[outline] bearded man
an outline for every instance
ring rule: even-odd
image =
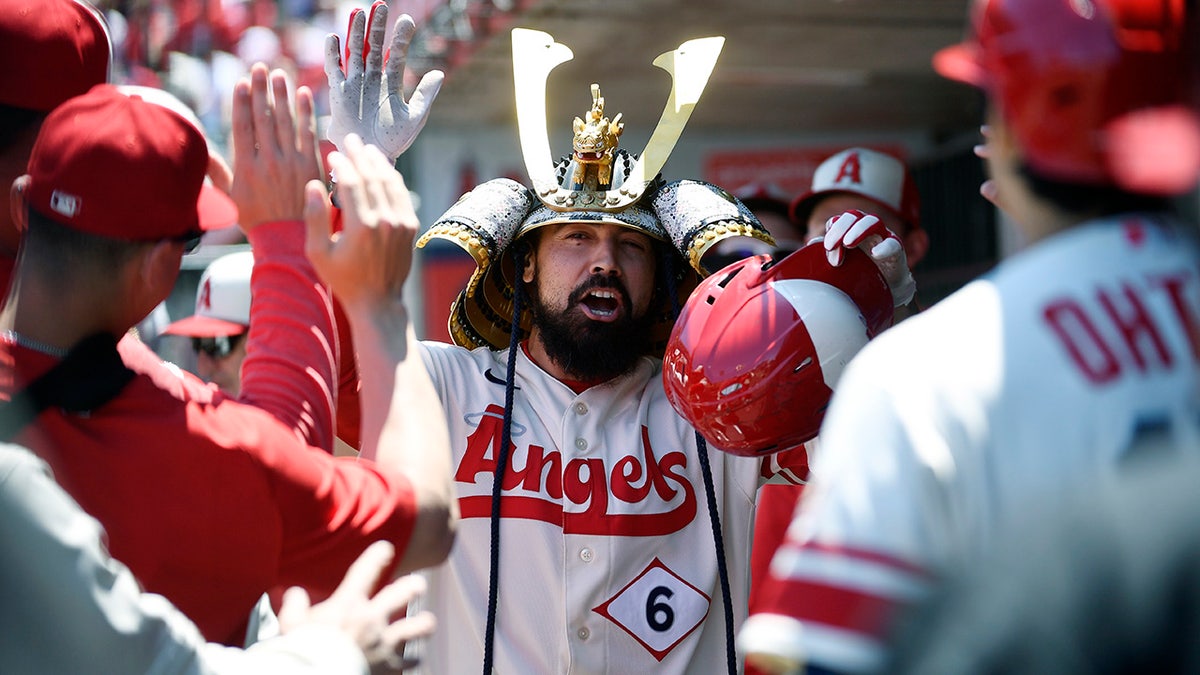
[[[677,309],[704,271],[699,260],[724,237],[748,236],[774,243],[749,210],[725,190],[697,181],[663,182],[650,156],[664,160],[675,140],[637,157],[617,148],[600,176],[611,176],[611,184],[573,184],[576,166],[598,159],[590,152],[551,163],[544,125],[542,139],[527,137],[533,125],[522,125],[522,146],[534,189],[504,177],[479,184],[432,224],[417,246],[442,237],[470,251],[479,266],[451,307],[450,333],[455,345],[420,342],[423,361],[443,404],[451,436],[460,521],[456,546],[445,564],[427,571],[428,591],[420,607],[436,614],[441,628],[420,656],[421,668],[430,673],[693,673],[736,671],[732,632],[745,618],[754,501],[759,486],[772,477],[801,482],[808,468],[804,447],[762,458],[739,457],[708,448],[672,407],[663,388],[662,357]],[[377,2],[369,14],[353,14],[345,52],[332,35],[325,48],[332,101],[331,141],[352,130],[384,148],[396,134],[386,118],[411,118],[395,111],[429,105],[437,84],[422,83],[407,103],[400,94],[398,55],[414,29],[409,17],[400,17],[390,51],[383,48],[387,6]],[[571,52],[544,33],[516,29],[513,33],[519,119],[545,99],[517,64]],[[599,88],[594,85],[587,120],[606,121]],[[710,38],[686,43],[692,56],[718,45]],[[593,130],[576,117],[576,133],[617,133],[612,126]],[[393,160],[405,147],[391,146]]]

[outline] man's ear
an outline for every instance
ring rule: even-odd
[[[533,282],[535,278],[536,262],[536,248],[531,246],[524,257],[524,267],[522,271],[522,278],[525,284],[529,284]]]
[[[929,235],[924,229],[916,228],[910,230],[905,236],[903,240],[903,245],[908,265],[910,269],[914,268],[918,263],[927,253],[929,245]]]
[[[179,242],[163,240],[149,245],[149,249],[142,254],[136,270],[138,281],[152,300],[152,305],[156,305],[170,295],[178,276],[181,262],[182,250]]]
[[[18,232],[23,234],[28,228],[26,194],[31,178],[26,174],[15,179],[10,189],[10,215],[15,228]]]

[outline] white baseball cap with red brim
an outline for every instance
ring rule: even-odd
[[[223,256],[211,262],[202,275],[197,290],[195,312],[192,316],[173,322],[164,330],[164,334],[192,337],[212,337],[238,335],[246,332],[249,328],[251,292],[250,285],[254,259],[251,251],[242,251]]]

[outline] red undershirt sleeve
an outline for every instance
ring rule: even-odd
[[[268,412],[297,433],[308,444],[332,453],[333,441],[334,390],[336,366],[334,320],[329,290],[321,283],[304,252],[305,226],[301,220],[266,223],[256,227],[247,235],[256,258],[251,284],[252,299],[250,330],[247,345],[247,355],[242,367],[242,392],[239,400]]]

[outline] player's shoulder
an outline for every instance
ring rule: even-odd
[[[507,350],[498,352],[486,347],[472,349],[448,343],[427,340],[419,342],[420,353],[427,368],[432,376],[439,379],[465,377],[469,378],[489,372],[494,373],[501,377],[506,373],[507,359]]]

